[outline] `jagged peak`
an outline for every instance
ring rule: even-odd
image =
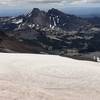
[[[53,8],[52,8],[47,11],[49,12],[62,12],[60,10]]]
[[[49,10],[48,9],[48,14],[51,15],[57,15],[66,14],[61,11],[57,9],[53,8]]]
[[[32,13],[36,13],[40,12],[40,9],[38,8],[33,8]]]

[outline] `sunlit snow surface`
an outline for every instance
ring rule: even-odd
[[[48,55],[25,54],[7,54],[0,53],[0,100],[100,100],[100,63],[85,61],[80,61],[62,57],[58,56]]]

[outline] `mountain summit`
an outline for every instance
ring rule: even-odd
[[[16,17],[12,18],[2,19],[1,17],[1,24],[0,22],[1,28],[6,29],[14,29],[15,27],[15,30],[18,26],[18,29],[21,29],[25,27],[26,28],[28,26],[32,26],[32,29],[34,25],[35,26],[48,27],[52,29],[57,28],[57,27],[62,29],[65,30],[76,30],[80,28],[81,26],[85,26],[90,23],[88,23],[88,22],[83,19],[73,15],[67,14],[64,13],[58,10],[53,8],[49,10],[48,11],[48,12],[43,11],[37,8],[34,8],[31,12],[26,15]]]

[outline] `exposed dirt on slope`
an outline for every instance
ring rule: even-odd
[[[0,33],[0,52],[5,52],[10,53],[14,52],[21,53],[35,53],[46,52],[46,49],[45,51],[42,47],[32,44],[34,45],[30,45],[26,43],[24,43],[24,42],[14,38],[15,37],[8,37],[5,33],[1,32]]]

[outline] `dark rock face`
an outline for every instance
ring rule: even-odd
[[[31,13],[27,14],[26,17],[26,22],[32,24],[44,26],[48,25],[49,21],[48,17],[46,16],[46,12],[42,11],[41,12],[38,8],[34,8]]]

